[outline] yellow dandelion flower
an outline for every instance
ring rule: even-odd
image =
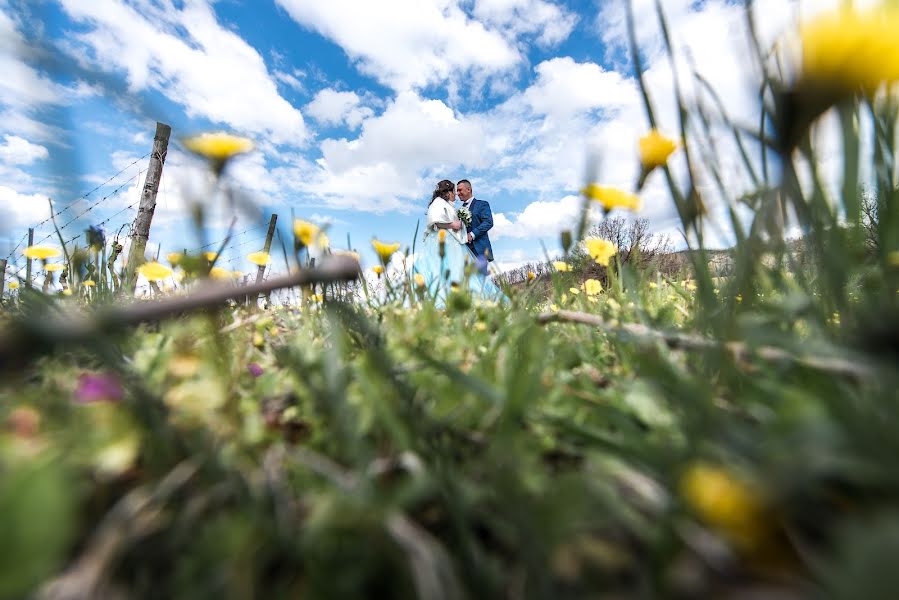
[[[11,281],[7,284],[7,288],[11,290],[15,290],[19,288],[19,283],[16,281]]]
[[[217,259],[218,255],[216,252],[208,251],[204,253],[204,256],[208,262],[213,262]]]
[[[587,252],[596,263],[607,267],[611,258],[618,253],[618,248],[610,241],[600,238],[586,238],[584,242]]]
[[[55,263],[51,264],[47,264],[44,269],[48,272],[58,272],[63,270],[64,269],[64,265],[58,263]]]
[[[61,255],[61,252],[58,248],[51,246],[34,245],[26,248],[23,252],[23,254],[26,258],[44,260],[57,257]]]
[[[580,289],[573,287],[572,286],[569,290],[569,292],[573,295],[579,295],[580,293]]]
[[[527,274],[527,279],[529,282],[534,280],[536,278],[536,274],[534,272],[530,271]]]
[[[87,280],[82,281],[82,285],[86,287],[93,287],[96,285],[94,280],[90,279],[85,279]]]
[[[800,38],[802,50],[802,81],[818,88],[826,88],[838,93],[850,94],[860,90],[872,95],[882,83],[893,83],[899,81],[899,37],[896,33],[899,29],[899,8],[884,8],[862,11],[844,9],[827,13],[807,23],[800,28]]]
[[[170,277],[173,273],[172,269],[163,265],[158,262],[154,261],[152,262],[146,263],[138,267],[138,273],[149,281],[160,281]]]
[[[64,288],[61,293],[66,296],[70,296],[73,295],[73,292],[71,288]]]
[[[590,199],[599,203],[608,211],[617,208],[622,208],[634,211],[638,211],[641,206],[641,201],[636,195],[616,188],[591,184],[580,191]]]
[[[601,282],[596,279],[591,278],[584,281],[584,287],[585,291],[588,296],[596,296],[600,294],[603,290]]]
[[[177,266],[181,261],[184,255],[181,253],[176,252],[172,252],[167,254],[167,261],[173,266]]]
[[[676,150],[678,145],[676,141],[663,135],[658,130],[654,129],[647,134],[639,139],[639,151],[641,163],[644,170],[648,172],[657,167],[665,165],[671,154]]]
[[[656,289],[658,288],[658,284],[655,282],[649,282],[648,287],[651,289]]]
[[[260,251],[258,252],[251,253],[246,256],[248,261],[259,266],[266,266],[271,262],[271,258],[268,252]]]
[[[294,233],[298,242],[304,247],[311,246],[320,232],[320,228],[316,225],[312,223],[298,219],[294,220]]]
[[[209,277],[216,280],[227,280],[232,278],[232,272],[222,267],[216,266],[211,269],[209,273]]]
[[[553,265],[556,270],[560,272],[567,272],[571,270],[570,266],[567,262],[561,261],[553,261]]]
[[[738,546],[748,549],[756,545],[765,533],[764,512],[764,505],[760,491],[724,468],[701,463],[697,463],[690,466],[680,478],[679,489],[684,500],[703,521],[717,529]]]
[[[379,265],[377,265],[372,267],[372,271],[379,277],[383,274],[384,270],[383,266]]]
[[[184,139],[183,144],[189,150],[215,163],[223,163],[237,155],[251,151],[254,146],[252,141],[246,138],[225,133],[219,132],[217,133],[205,133]]]
[[[416,273],[414,276],[414,281],[415,285],[419,288],[424,288],[426,284],[426,282],[424,276],[420,273]]]
[[[486,323],[479,321],[474,324],[475,331],[476,330],[482,332],[486,331],[488,327],[487,327]]]
[[[392,255],[397,252],[400,246],[400,243],[384,243],[374,239],[371,242],[373,247],[383,263],[386,264]]]

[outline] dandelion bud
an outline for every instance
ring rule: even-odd
[[[570,230],[563,230],[560,235],[560,240],[563,252],[567,253],[571,246],[573,242],[572,234]]]

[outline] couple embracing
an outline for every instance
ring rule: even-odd
[[[427,223],[424,235],[422,250],[416,257],[413,269],[416,274],[421,274],[429,292],[436,293],[438,300],[444,299],[447,288],[453,285],[465,285],[479,297],[498,300],[502,298],[502,293],[488,276],[488,263],[494,259],[488,233],[494,224],[489,203],[473,198],[471,183],[464,178],[455,185],[449,180],[440,180],[434,189],[427,213]],[[455,203],[457,194],[462,205],[457,209]]]

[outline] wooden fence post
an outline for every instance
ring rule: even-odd
[[[0,298],[3,295],[5,287],[5,273],[7,265],[7,259],[0,259]]]
[[[32,258],[27,258],[26,265],[26,278],[25,287],[29,289],[31,288],[32,262]],[[32,246],[34,241],[34,229],[29,227],[28,232],[28,247]]]
[[[156,131],[146,177],[142,192],[138,213],[133,222],[132,227],[131,245],[125,272],[126,281],[122,283],[131,294],[136,287],[137,277],[136,270],[144,261],[144,254],[148,240],[152,218],[155,210],[157,193],[167,152],[167,148],[171,132],[171,126],[157,121]]]

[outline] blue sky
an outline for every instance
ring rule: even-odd
[[[559,230],[573,225],[589,157],[597,157],[601,182],[631,187],[636,175],[636,139],[647,127],[626,51],[622,1],[616,0],[329,0],[48,0],[30,1],[0,0],[0,66],[7,75],[0,84],[0,258],[10,252],[29,226],[47,218],[49,196],[62,224],[92,208],[66,228],[65,238],[101,221],[110,234],[132,220],[157,119],[174,128],[151,234],[150,252],[196,248],[202,242],[189,225],[186,208],[199,201],[210,215],[205,241],[221,240],[233,211],[213,190],[201,163],[184,150],[179,140],[191,133],[223,130],[252,137],[258,150],[232,163],[227,181],[258,206],[259,215],[241,214],[235,230],[244,232],[225,255],[234,269],[250,270],[242,256],[260,247],[266,215],[276,211],[285,226],[291,214],[328,225],[333,247],[346,247],[347,235],[371,265],[370,237],[410,244],[436,180],[471,178],[476,197],[489,201],[497,221],[491,236],[499,265],[506,269],[557,251]],[[699,71],[715,85],[735,117],[751,123],[756,113],[740,5],[728,0],[668,0],[664,4],[681,61],[689,51]],[[638,30],[663,129],[676,132],[670,68],[661,44],[652,0],[637,0]],[[660,181],[653,180],[644,195],[644,213],[654,229],[680,243],[674,214]],[[794,1],[758,0],[758,21],[764,40],[773,42],[793,16]],[[47,224],[38,227],[37,240],[53,232]],[[816,10],[836,2],[805,2]],[[80,196],[121,172],[86,198]]]

